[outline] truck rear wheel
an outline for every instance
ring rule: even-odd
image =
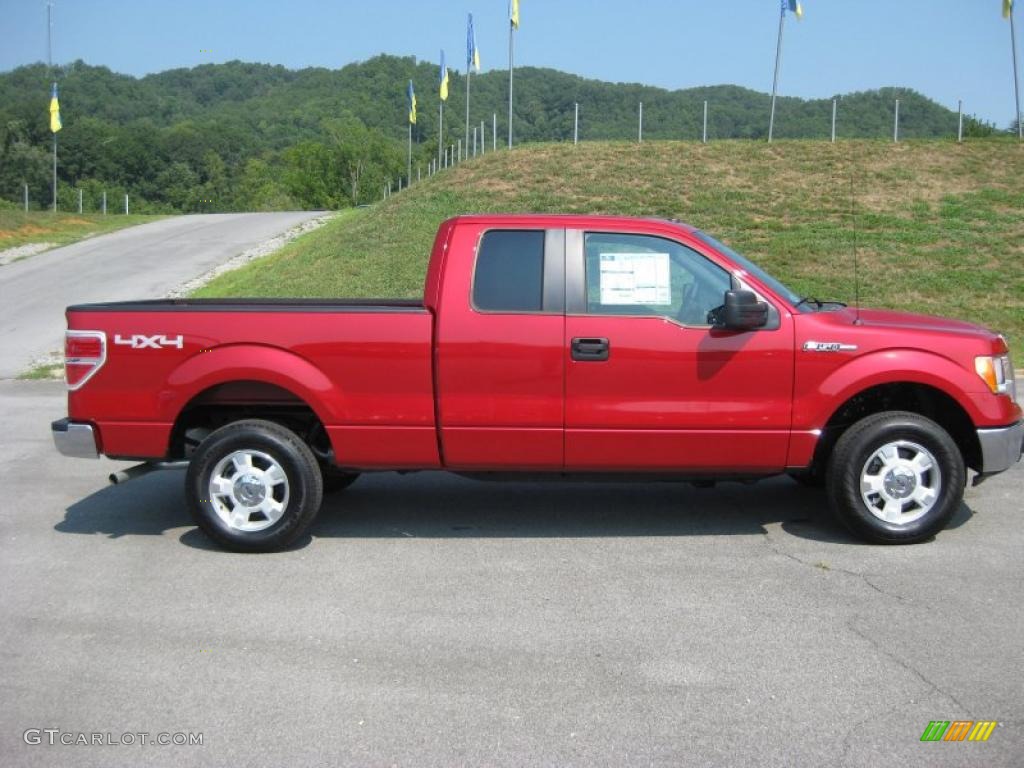
[[[891,411],[866,417],[849,428],[838,440],[829,461],[827,484],[832,506],[844,524],[855,534],[874,543],[915,543],[929,538],[945,527],[962,500],[966,478],[964,461],[956,444],[944,429],[929,419],[911,412]]]
[[[293,432],[273,422],[252,419],[231,423],[211,433],[200,445],[192,457],[186,477],[186,492],[194,519],[203,531],[222,546],[235,551],[262,552],[279,550],[289,545],[308,529],[319,511],[323,493],[321,473],[316,459],[309,447]]]

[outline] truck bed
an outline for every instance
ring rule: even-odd
[[[68,326],[73,331],[102,331],[106,340],[105,361],[86,385],[69,394],[69,416],[96,424],[106,455],[137,458],[163,458],[172,450],[175,423],[195,407],[226,407],[246,397],[273,404],[303,403],[310,407],[328,434],[339,461],[364,466],[437,466],[438,460],[434,404],[432,350],[433,316],[420,300],[388,299],[244,299],[169,299],[76,305],[67,308]]]

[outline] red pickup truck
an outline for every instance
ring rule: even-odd
[[[946,524],[962,499],[968,466],[982,479],[1020,461],[1024,427],[1007,346],[1002,336],[966,322],[845,306],[799,296],[738,253],[697,229],[671,221],[595,216],[487,215],[457,217],[441,224],[433,247],[422,301],[260,300],[164,300],[69,307],[65,352],[69,416],[51,425],[56,445],[65,455],[145,460],[128,475],[187,461],[186,494],[197,524],[224,547],[247,551],[276,550],[294,541],[314,521],[325,491],[340,490],[365,471],[442,470],[493,478],[542,473],[585,478],[605,474],[658,479],[749,479],[785,473],[826,483],[833,508],[852,531],[871,542],[906,543],[929,538]]]

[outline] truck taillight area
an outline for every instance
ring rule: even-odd
[[[65,336],[65,379],[69,390],[76,390],[82,386],[102,367],[106,360],[106,334],[101,331],[91,331],[67,330]]]

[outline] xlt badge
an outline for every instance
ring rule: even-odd
[[[857,345],[849,344],[838,342],[828,342],[808,341],[803,344],[803,351],[822,352],[855,351],[858,349]]]

